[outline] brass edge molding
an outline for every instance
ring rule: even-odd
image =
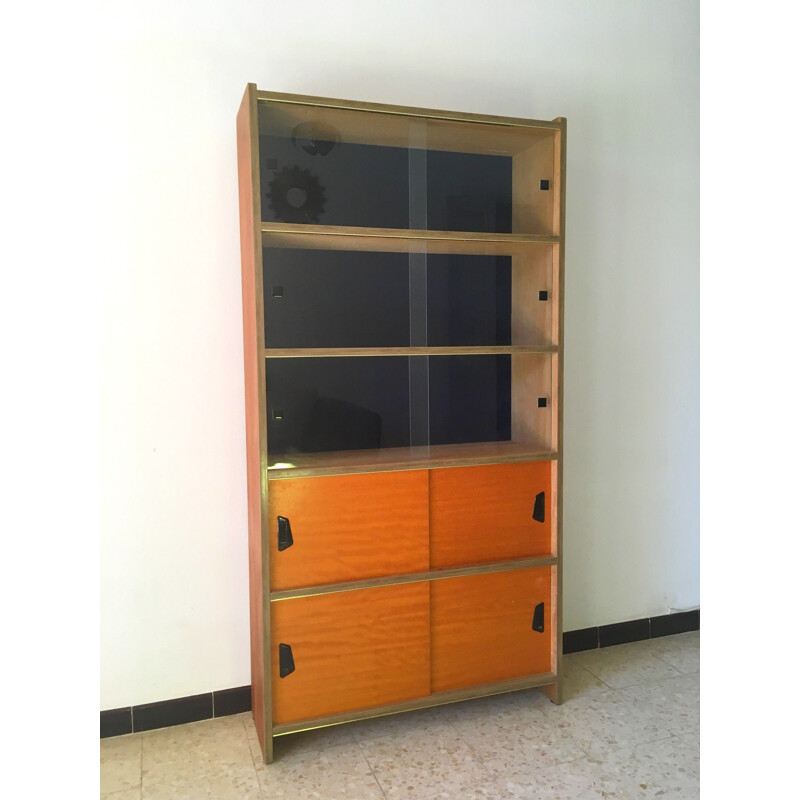
[[[550,685],[557,681],[556,673],[543,673],[534,677],[519,678],[471,687],[464,689],[458,689],[439,692],[417,699],[363,709],[359,711],[342,713],[295,722],[276,724],[273,729],[273,735],[277,736],[379,717],[402,712],[410,711],[472,699]]]
[[[276,103],[331,108],[341,110],[433,119],[448,122],[457,122],[510,127],[536,128],[557,131],[561,129],[561,122],[480,114],[469,112],[449,112],[445,110],[401,106],[363,101],[354,101],[338,98],[328,98],[258,90],[257,97],[259,103]]]
[[[460,567],[432,570],[424,572],[365,579],[362,580],[270,592],[270,601],[274,602],[305,597],[403,584],[421,582],[482,574],[558,565],[558,556],[542,556],[522,559],[517,559]]]

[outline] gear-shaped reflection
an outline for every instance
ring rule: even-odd
[[[265,196],[269,200],[271,208],[279,220],[289,223],[304,223],[317,222],[324,210],[326,198],[323,188],[318,179],[307,170],[296,166],[282,168],[268,184],[269,190]]]

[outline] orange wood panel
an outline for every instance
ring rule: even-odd
[[[427,696],[430,692],[430,626],[429,583],[422,582],[277,601],[272,604],[272,628],[273,720],[275,724]],[[279,670],[279,643],[291,645],[295,670],[281,679]]]
[[[530,462],[430,470],[430,558],[432,568],[454,566],[549,554],[551,549],[551,461]],[[533,520],[535,497],[541,492],[545,493],[545,510],[544,523]]]
[[[269,481],[271,586],[273,590],[287,589],[410,572],[420,572],[429,570],[428,481],[427,470],[303,478]],[[278,552],[278,516],[286,517],[290,521],[293,545]]]
[[[438,580],[431,583],[431,691],[436,692],[548,672],[551,667],[551,660],[550,567],[542,567]],[[532,629],[535,606],[544,601],[544,633]]]

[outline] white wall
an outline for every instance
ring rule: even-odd
[[[101,708],[113,708],[249,684],[246,520],[235,115],[246,82],[271,90],[542,119],[569,118],[568,154],[565,447],[565,629],[572,629],[653,615],[699,605],[698,532],[698,69],[698,10],[696,0],[494,0],[490,2],[411,0],[258,3],[239,0],[148,2],[106,5],[102,35],[109,51],[103,69],[117,88],[102,99],[114,131],[116,155],[104,216],[93,224],[113,226],[119,237],[105,272],[101,382],[103,474]]]

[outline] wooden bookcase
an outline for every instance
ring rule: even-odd
[[[555,703],[561,700],[561,552],[564,246],[566,120],[541,121],[466,114],[265,92],[249,84],[237,117],[239,165],[246,409],[253,716],[266,763],[272,762],[274,736],[518,689],[540,687]]]

